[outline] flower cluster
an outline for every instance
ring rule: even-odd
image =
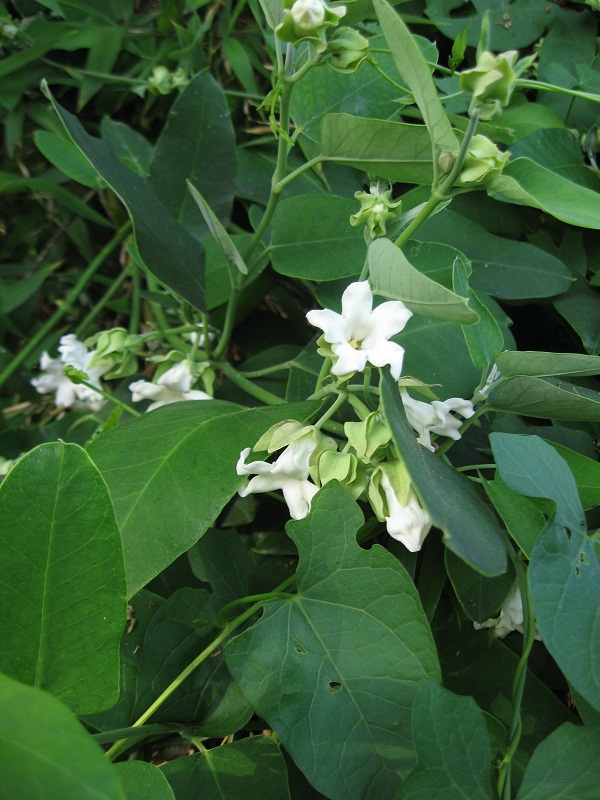
[[[90,363],[94,357],[95,350],[89,351],[83,343],[78,340],[74,334],[69,334],[61,337],[58,349],[60,355],[58,359],[51,358],[47,352],[43,352],[40,362],[40,367],[45,373],[31,380],[32,385],[41,394],[53,392],[55,405],[60,408],[97,411],[101,408],[105,401],[102,395],[85,385],[73,383],[65,373],[65,367],[71,367],[85,374],[90,385],[101,388],[100,379],[108,370],[111,366],[99,364],[95,366]]]
[[[330,371],[340,397],[347,397],[361,420],[344,424],[345,441],[337,441],[322,434],[317,426],[305,426],[291,419],[270,429],[253,448],[256,452],[266,451],[269,455],[282,450],[276,461],[247,461],[251,448],[243,449],[236,469],[240,476],[255,476],[242,485],[240,496],[281,489],[293,519],[301,519],[308,514],[312,499],[320,487],[335,479],[352,497],[369,503],[379,521],[385,522],[388,533],[414,552],[420,549],[432,523],[416,492],[404,463],[398,456],[392,443],[392,432],[381,409],[372,412],[348,390],[348,384],[355,373],[365,371],[369,365],[380,367],[388,365],[394,378],[400,379],[405,349],[389,339],[403,330],[412,313],[399,301],[387,301],[373,309],[373,296],[368,281],[352,283],[343,293],[341,314],[327,309],[311,311],[306,315],[309,323],[323,330],[319,352],[333,362]],[[433,451],[432,433],[459,439],[461,422],[453,413],[466,419],[474,415],[472,402],[457,398],[427,403],[412,399],[406,389],[401,387],[399,395],[404,405],[409,423],[419,435],[418,442]]]

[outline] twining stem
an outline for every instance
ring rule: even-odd
[[[227,305],[224,324],[218,343],[213,352],[213,358],[218,359],[223,355],[228,345],[235,323],[235,317],[241,292],[242,284],[244,277],[240,272],[236,282],[232,287],[230,296]]]
[[[223,629],[197,657],[177,676],[146,710],[133,724],[132,728],[142,726],[163,704],[179,687],[232,633],[261,609],[261,603],[256,603],[225,625]],[[113,759],[122,751],[127,743],[127,739],[120,739],[105,753],[108,758]],[[276,594],[284,590],[291,584],[293,578],[288,578],[276,587],[271,594]]]
[[[512,688],[513,712],[508,735],[508,744],[504,757],[498,766],[498,795],[501,800],[511,800],[511,773],[512,759],[518,747],[522,732],[521,705],[524,691],[527,672],[527,663],[533,644],[535,636],[535,621],[525,568],[507,541],[507,550],[516,572],[517,581],[523,604],[523,646],[522,653],[516,668]]]
[[[98,270],[103,264],[116,247],[118,247],[131,230],[131,223],[127,222],[116,233],[92,261],[67,296],[62,304],[39,330],[23,349],[19,351],[0,374],[0,388],[30,356],[37,351],[44,340],[71,310],[73,305]]]
[[[237,386],[251,396],[268,405],[278,405],[285,404],[286,400],[254,384],[234,368],[229,362],[223,361],[214,363],[214,368],[222,372]]]
[[[168,322],[162,308],[159,303],[150,301],[156,325],[162,336],[176,350],[182,352],[181,342],[175,336],[171,335],[171,330]],[[146,278],[149,291],[152,293],[158,293],[158,283],[147,273]]]
[[[132,284],[131,307],[129,325],[128,329],[131,334],[136,334],[139,330],[141,315],[141,273],[140,269],[136,263],[132,261],[131,264]]]
[[[591,101],[596,103],[600,103],[600,95],[557,86],[536,80],[518,79],[516,83],[516,88],[531,89],[544,91],[569,95],[575,98],[579,98]]]
[[[105,293],[100,299],[92,308],[77,327],[75,330],[75,336],[81,341],[90,324],[97,316],[119,290],[125,281],[131,274],[131,267],[137,268],[132,264],[130,268],[124,269],[121,273],[111,284]]]
[[[334,402],[330,407],[314,425],[314,430],[320,430],[331,418],[344,403],[347,400],[348,396],[347,392],[341,390]]]
[[[429,217],[440,203],[447,199],[447,192],[451,189],[462,169],[469,146],[476,130],[479,118],[476,113],[471,116],[454,165],[451,171],[438,187],[433,190],[430,198],[412,222],[400,235],[394,243],[400,248],[411,238],[416,231]]]
[[[239,598],[227,604],[221,608],[218,614],[218,618],[221,623],[225,625],[225,617],[230,610],[236,608],[240,605],[259,602],[263,603],[270,599],[290,599],[296,595],[283,591],[296,582],[296,575],[294,574],[285,580],[273,591],[265,593],[261,593]]]
[[[241,373],[245,378],[252,379],[258,378],[284,370],[290,370],[292,361],[285,362],[260,369],[251,371],[244,371]]]

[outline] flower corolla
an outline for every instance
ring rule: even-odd
[[[387,475],[383,473],[381,479],[381,487],[385,493],[388,509],[388,514],[385,518],[387,531],[393,538],[403,543],[410,552],[416,552],[420,550],[427,534],[432,527],[432,523],[427,512],[421,505],[411,486],[405,503],[401,503]]]
[[[518,56],[517,51],[513,50],[496,55],[486,50],[480,54],[475,68],[463,71],[460,75],[460,89],[473,95],[469,113],[477,112],[480,119],[489,120],[501,112],[502,107],[506,107],[516,84],[517,76],[514,69]]]
[[[150,399],[154,401],[148,406],[147,411],[151,411],[164,405],[176,402],[198,400],[211,400],[211,396],[199,390],[192,390],[191,387],[195,380],[191,367],[190,362],[186,360],[178,363],[162,374],[155,383],[140,380],[129,384],[133,402],[139,402],[146,399]]]
[[[502,605],[499,616],[500,617],[489,619],[482,623],[473,622],[476,630],[487,628],[492,629],[492,634],[497,638],[503,638],[515,630],[523,634],[523,606],[521,592],[516,581],[509,594]],[[542,637],[535,623],[535,639],[541,641]]]
[[[368,232],[368,238],[386,235],[386,222],[399,215],[402,200],[392,201],[392,188],[384,191],[377,183],[370,187],[369,192],[355,192],[354,197],[361,202],[361,209],[350,217],[350,224],[355,227],[362,223],[366,225]]]
[[[461,398],[450,398],[445,401],[434,401],[430,404],[411,398],[406,389],[401,388],[400,392],[408,423],[419,434],[417,441],[431,451],[435,450],[430,438],[432,433],[449,437],[457,441],[462,437],[459,432],[462,422],[451,414],[453,410],[465,419],[472,417],[475,413],[472,402]]]
[[[335,361],[331,371],[334,375],[341,376],[363,371],[368,363],[379,368],[389,364],[393,378],[397,381],[401,374],[405,349],[387,339],[403,330],[412,313],[401,301],[387,301],[373,309],[373,295],[368,281],[351,283],[342,294],[342,314],[326,309],[309,311],[306,318],[310,324],[323,330],[323,339],[332,346],[332,351]]]
[[[65,367],[70,366],[86,374],[89,383],[100,388],[100,378],[110,367],[106,365],[89,366],[96,351],[88,351],[83,343],[79,341],[73,333],[61,337],[58,349],[61,356],[57,359],[51,358],[47,352],[43,352],[40,361],[40,367],[45,373],[31,380],[31,383],[40,394],[55,391],[54,402],[57,407],[96,411],[100,409],[105,401],[103,397],[92,389],[81,384],[74,384],[65,373]]]
[[[294,439],[274,462],[256,461],[245,463],[252,448],[247,448],[242,451],[236,467],[237,475],[256,475],[240,488],[239,495],[243,498],[249,494],[281,490],[290,512],[291,517],[296,520],[304,518],[309,512],[312,499],[319,488],[309,480],[309,468],[311,460],[320,443],[321,434],[309,428],[307,432]]]
[[[495,144],[488,137],[481,135],[477,135],[471,140],[459,178],[462,183],[472,183],[488,181],[499,175],[510,156],[509,152],[501,152]]]

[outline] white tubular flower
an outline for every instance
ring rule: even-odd
[[[342,376],[365,369],[367,362],[377,367],[390,366],[392,375],[396,381],[401,375],[404,353],[403,347],[387,340],[402,331],[412,314],[401,301],[387,301],[373,309],[373,295],[368,281],[351,283],[342,295],[342,314],[327,309],[309,311],[306,318],[310,324],[323,330],[323,339],[333,346],[332,350],[336,360],[331,370],[334,375]]]
[[[500,380],[502,376],[496,364],[494,363],[486,380],[484,387],[475,394],[474,399],[477,402],[486,398],[489,393],[496,382]]]
[[[385,493],[389,514],[385,519],[388,533],[395,539],[403,543],[410,552],[416,552],[420,550],[427,534],[432,527],[432,523],[426,511],[420,504],[412,488],[410,489],[406,506],[401,504],[387,475],[382,472],[381,481],[381,487]]]
[[[148,406],[147,411],[151,411],[161,406],[176,402],[198,400],[212,400],[210,396],[204,392],[190,389],[195,379],[191,371],[191,364],[187,360],[178,363],[161,375],[155,383],[140,380],[129,384],[133,402],[139,402],[145,399],[155,400]]]
[[[282,490],[292,518],[296,520],[304,518],[309,512],[312,499],[319,489],[308,480],[310,459],[317,446],[317,437],[311,431],[288,444],[275,462],[256,461],[245,464],[246,460],[252,448],[247,448],[242,451],[236,467],[237,475],[256,475],[239,489],[239,494],[242,498],[250,494],[278,490]]]
[[[401,388],[400,392],[409,424],[419,434],[417,441],[431,451],[435,450],[430,437],[432,433],[445,436],[458,441],[461,437],[459,430],[463,423],[457,418],[451,415],[452,410],[466,419],[472,417],[475,413],[472,402],[461,398],[450,398],[445,401],[434,401],[430,404],[412,398],[405,389]]]
[[[505,600],[501,608],[499,617],[486,620],[482,623],[473,622],[475,630],[486,628],[492,629],[492,634],[497,638],[503,638],[515,630],[523,635],[523,606],[521,592],[516,581],[509,594]],[[535,639],[541,642],[542,638],[536,623],[535,626]]]
[[[67,365],[87,374],[89,383],[100,388],[100,378],[110,367],[106,365],[89,368],[89,364],[96,351],[88,351],[83,343],[78,340],[74,334],[69,334],[61,337],[58,348],[60,355],[60,359],[53,359],[46,351],[42,355],[40,361],[40,367],[45,373],[31,380],[31,383],[40,394],[55,391],[54,403],[57,407],[96,411],[100,409],[105,401],[101,395],[86,386],[72,383],[65,374],[64,370]]]

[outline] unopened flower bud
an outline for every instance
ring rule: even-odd
[[[508,152],[502,153],[492,141],[483,135],[475,135],[470,143],[459,179],[463,183],[471,183],[488,181],[499,174],[510,156]]]
[[[386,235],[386,222],[398,215],[402,200],[395,201],[391,200],[392,190],[382,191],[378,183],[370,187],[369,193],[363,192],[355,192],[354,198],[361,201],[361,207],[358,213],[350,216],[350,224],[355,227],[362,223],[366,225],[371,238]]]
[[[322,0],[284,0],[284,19],[275,29],[276,35],[282,40],[296,45],[303,41],[310,41],[314,46],[317,53],[323,53],[327,47],[326,32],[328,28],[337,26],[341,18],[346,12],[345,6],[331,8]]]
[[[501,108],[507,106],[516,83],[516,74],[514,69],[518,54],[515,50],[502,53],[497,56],[488,51],[483,52],[479,57],[475,68],[460,73],[460,87],[462,91],[469,92],[473,94],[469,113],[476,113],[481,120],[488,120],[501,113]]]
[[[136,350],[138,346],[138,337],[131,336],[125,328],[115,328],[98,334],[85,341],[87,346],[97,345],[89,361],[89,367],[102,367],[104,378],[109,379],[121,378],[134,374],[137,370],[137,360],[131,349]]]
[[[369,44],[368,40],[356,31],[348,27],[340,27],[334,34],[330,40],[328,46],[328,51],[331,55],[328,64],[336,70],[336,71],[349,74],[355,72],[367,57],[368,55]]]

